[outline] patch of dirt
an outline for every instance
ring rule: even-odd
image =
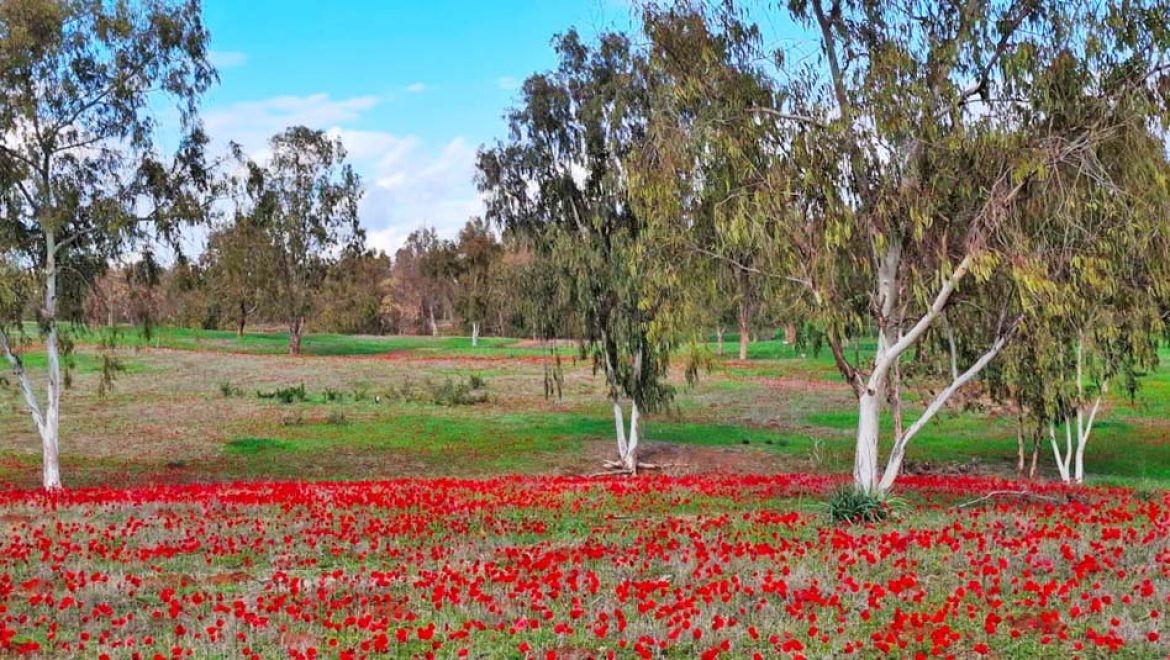
[[[545,348],[549,346],[554,346],[560,349],[576,349],[578,344],[576,340],[566,339],[561,339],[542,342],[541,340],[523,339],[508,345],[507,348]]]
[[[802,469],[807,467],[804,462],[792,457],[784,457],[748,448],[732,447],[710,447],[662,442],[642,442],[639,446],[639,461],[662,466],[661,470],[652,470],[647,472],[674,475],[705,473],[749,474],[767,474],[792,471],[798,463]],[[591,474],[602,470],[603,462],[616,459],[616,447],[613,441],[598,441],[589,443],[579,463],[557,470],[564,474]]]
[[[977,458],[973,458],[965,463],[949,462],[936,462],[924,460],[911,460],[907,459],[904,463],[902,473],[904,475],[927,476],[957,476],[994,474],[999,472],[987,466],[983,465]]]
[[[751,380],[764,386],[769,389],[794,392],[849,392],[848,387],[845,383],[815,379],[788,377],[758,377]]]
[[[404,349],[386,353],[366,356],[341,356],[347,359],[353,360],[368,359],[397,362],[443,363],[459,365],[464,364],[473,364],[478,365],[508,363],[541,364],[545,362],[547,357],[538,355],[483,355],[479,354],[457,355],[442,354],[434,355],[419,352],[415,349]],[[562,363],[576,364],[577,360],[575,356],[571,361],[562,356]]]

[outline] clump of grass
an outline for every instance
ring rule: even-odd
[[[240,388],[234,385],[229,381],[224,381],[219,384],[220,392],[224,398],[238,397],[243,395],[243,390]]]
[[[233,439],[225,444],[225,449],[232,453],[253,455],[266,451],[281,450],[286,450],[292,447],[290,443],[280,440],[269,438],[244,437]]]
[[[420,381],[407,377],[402,382],[386,390],[386,398],[406,402],[431,404],[447,407],[465,405],[475,405],[487,401],[486,380],[476,374],[464,379],[445,378],[441,381],[426,379]]]
[[[273,399],[285,404],[290,404],[296,402],[302,402],[306,401],[308,397],[305,386],[303,383],[295,387],[278,388],[271,391],[257,391],[257,397],[263,399]]]
[[[858,524],[882,522],[891,516],[888,504],[880,495],[864,492],[851,486],[838,489],[832,493],[827,504],[830,517],[835,524]]]
[[[342,401],[344,398],[344,393],[338,390],[331,388],[326,388],[323,393],[324,401],[329,403]]]
[[[432,402],[437,405],[444,406],[473,405],[485,402],[487,398],[487,393],[482,387],[484,381],[476,375],[466,380],[453,380],[448,378],[440,383],[431,385]],[[477,380],[482,386],[478,388],[473,384]]]

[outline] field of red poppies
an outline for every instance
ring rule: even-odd
[[[907,478],[891,520],[877,525],[833,526],[822,502],[838,482],[826,476],[778,475],[589,480],[578,478],[437,479],[355,483],[263,483],[72,491],[58,496],[12,491],[0,494],[0,638],[4,653],[133,657],[353,657],[389,653],[402,657],[825,657],[829,656],[1088,657],[1119,651],[1135,657],[1167,656],[1170,641],[1162,618],[1170,607],[1170,494],[1033,486],[1056,501],[1003,496],[961,509],[954,504],[996,489],[1021,487],[981,478]]]

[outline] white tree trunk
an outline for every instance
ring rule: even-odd
[[[944,406],[951,397],[986,367],[1002,350],[1010,338],[1012,330],[1010,329],[999,336],[992,347],[964,372],[960,374],[930,402],[922,415],[903,433],[896,436],[894,446],[891,452],[879,487],[881,491],[889,490],[900,473],[904,460],[905,450],[909,442]]]
[[[57,271],[56,258],[57,246],[55,234],[51,229],[46,232],[46,276],[45,303],[43,313],[44,321],[48,328],[46,347],[48,374],[47,399],[42,433],[43,473],[43,485],[46,490],[56,490],[62,487],[59,469],[59,429],[61,386],[61,374],[56,313],[57,309]]]
[[[54,411],[51,424],[47,415],[43,414],[31,381],[20,360],[12,350],[6,334],[0,329],[0,347],[18,381],[29,412],[42,442],[43,464],[43,485],[48,491],[61,488],[58,460],[58,448],[59,408]]]
[[[636,475],[638,466],[637,453],[639,438],[639,420],[640,416],[639,409],[636,403],[631,403],[631,410],[628,436],[624,422],[624,414],[620,402],[616,398],[611,400],[613,409],[618,450],[619,463],[622,469]]]
[[[1081,484],[1084,480],[1084,455],[1103,396],[1099,394],[1096,398],[1087,418],[1083,424],[1079,424],[1077,444],[1075,452],[1073,478],[1076,484]],[[1082,411],[1078,410],[1078,423],[1083,417]],[[1106,385],[1102,384],[1102,391],[1106,390]]]
[[[1069,483],[1071,479],[1070,476],[1070,462],[1072,450],[1071,435],[1068,431],[1068,425],[1065,421],[1066,437],[1066,449],[1062,451],[1056,436],[1056,423],[1053,421],[1049,421],[1049,431],[1050,441],[1058,471],[1062,482]]]
[[[615,428],[619,457],[624,458],[627,452],[627,444],[625,432],[624,415],[620,402],[616,398],[612,400],[613,411],[615,422]]]
[[[56,322],[57,300],[57,277],[56,256],[57,246],[54,233],[50,229],[46,234],[45,297],[42,312],[43,322],[47,325],[46,348],[48,375],[47,398],[43,410],[39,403],[31,381],[20,360],[13,351],[5,333],[0,330],[0,346],[14,374],[18,379],[26,404],[42,442],[42,482],[45,490],[56,490],[62,488],[59,466],[59,430],[61,387],[61,370],[59,354],[59,340]]]
[[[59,467],[59,432],[61,381],[57,329],[54,321],[50,326],[46,344],[48,364],[48,379],[47,404],[45,409],[44,424],[41,431],[43,462],[43,487],[47,490],[54,490],[62,488]]]
[[[636,402],[632,402],[631,407],[630,426],[628,440],[623,461],[627,470],[632,474],[637,474],[637,450],[639,438],[638,422],[639,420],[639,411]]]
[[[858,421],[855,452],[854,478],[855,488],[866,493],[876,493],[878,488],[877,472],[880,411],[880,394],[870,391],[864,391],[859,398]]]
[[[479,329],[479,322],[472,322],[472,330],[471,343],[473,347],[478,347]]]

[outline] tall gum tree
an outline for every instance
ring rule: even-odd
[[[1150,84],[1161,79],[1166,45],[1166,10],[1160,3],[996,2],[974,1],[867,3],[809,0],[790,4],[794,16],[820,35],[821,66],[806,69],[789,87],[792,115],[817,115],[827,131],[808,122],[795,122],[794,162],[829,174],[821,185],[803,186],[800,193],[811,205],[796,222],[815,227],[810,253],[793,262],[823,264],[807,278],[839,370],[857,395],[859,411],[853,476],[857,488],[871,493],[889,490],[900,472],[908,443],[957,391],[980,374],[1014,337],[1023,316],[1018,292],[1024,284],[1012,264],[1031,257],[1027,245],[1005,240],[1021,224],[1023,206],[1036,197],[1066,197],[1055,171],[1073,171],[1089,179],[1095,203],[1106,205],[1118,197],[1107,182],[1096,180],[1096,152],[1122,126],[1147,123],[1163,112]],[[960,294],[979,318],[948,326],[955,344],[974,359],[940,374],[944,382],[912,425],[901,424],[902,365],[912,349],[940,326]],[[849,362],[843,344],[868,325],[877,329],[877,343],[871,359]],[[887,399],[894,416],[895,435],[883,470],[879,470],[879,419]],[[1065,232],[1069,218],[1057,217],[1040,231]],[[849,312],[844,303],[865,295],[867,303]],[[1047,257],[1076,259],[1078,251]]]
[[[760,31],[733,11],[706,13],[699,4],[681,3],[666,8],[651,6],[644,9],[643,28],[648,41],[650,113],[646,141],[634,152],[629,168],[636,207],[647,221],[647,240],[668,257],[657,260],[668,269],[655,275],[679,276],[662,283],[678,298],[698,300],[705,304],[703,325],[716,323],[720,354],[723,347],[723,323],[730,316],[739,334],[738,359],[747,360],[751,329],[765,296],[782,299],[779,289],[791,284],[760,269],[766,258],[758,236],[769,231],[771,208],[764,208],[756,200],[762,172],[773,164],[776,157],[761,117],[776,110],[772,86],[758,62]],[[675,305],[676,312],[687,306]]]
[[[345,161],[346,153],[341,141],[319,130],[293,125],[269,140],[271,155],[266,163],[247,162],[246,208],[239,211],[266,237],[274,255],[276,279],[275,299],[289,327],[289,354],[299,355],[306,319],[312,310],[316,290],[325,279],[328,265],[346,246],[360,246],[365,238],[358,219],[358,204],[363,193],[359,177]]]
[[[1169,280],[1165,256],[1170,235],[1163,220],[1170,209],[1170,171],[1162,140],[1142,124],[1117,127],[1112,138],[1094,150],[1096,168],[1091,177],[1079,172],[1054,171],[1053,176],[1063,179],[1058,198],[1037,197],[1022,211],[1032,218],[1029,228],[1007,238],[1015,244],[1033,243],[1031,259],[1016,261],[1025,313],[1018,341],[1009,349],[1004,372],[1004,395],[1020,405],[1021,417],[1033,424],[1035,437],[1047,439],[1061,481],[1079,483],[1084,482],[1086,448],[1109,394],[1133,398],[1140,383],[1138,374],[1152,370],[1158,363],[1157,345],[1164,336],[1163,307]],[[1059,219],[1064,231],[1044,231],[1044,226]]]
[[[665,381],[672,339],[658,323],[666,299],[652,288],[647,277],[646,246],[641,240],[644,224],[631,203],[626,161],[645,133],[645,70],[624,34],[603,34],[595,45],[585,44],[574,30],[554,40],[560,64],[555,70],[527,78],[522,88],[520,105],[509,113],[510,138],[479,156],[479,187],[486,195],[487,218],[509,231],[527,236],[541,260],[552,266],[579,325],[585,351],[592,359],[595,371],[603,373],[614,417],[618,456],[613,466],[628,473],[638,471],[639,417],[669,401],[673,390]],[[623,406],[628,400],[630,413],[627,431]]]
[[[787,11],[816,37],[820,59],[796,61],[782,50],[769,57],[722,58],[728,68],[756,72],[773,91],[773,104],[743,107],[723,121],[764,128],[767,159],[740,181],[743,189],[734,199],[753,205],[748,222],[716,229],[755,246],[760,270],[801,288],[809,314],[822,330],[838,369],[859,400],[853,477],[857,489],[875,494],[891,488],[901,470],[909,441],[968,383],[981,376],[1017,332],[1024,317],[1021,274],[1013,265],[1036,255],[1027,252],[1034,243],[1009,241],[1026,217],[1021,210],[1034,197],[1061,198],[1065,193],[1055,171],[1083,173],[1097,204],[1115,204],[1117,187],[1097,179],[1096,151],[1124,125],[1150,123],[1163,112],[1160,93],[1167,34],[1165,8],[1159,3],[949,0],[872,3],[849,0],[793,0]],[[942,334],[954,359],[927,374],[914,364],[933,389],[916,421],[903,424],[902,392],[910,360]],[[670,113],[689,90],[710,85],[709,58],[688,70],[689,49],[662,47],[654,28],[673,15],[649,13],[647,33],[661,57],[674,67]],[[677,124],[696,164],[710,157],[711,141],[689,137],[718,134],[693,118],[728,112],[727,95],[706,94]],[[702,10],[714,41],[752,48],[730,3]],[[880,463],[880,419],[887,409],[895,429],[883,469]],[[1060,215],[1040,231],[1062,233],[1070,219]],[[705,186],[709,177],[694,177],[693,191]],[[859,349],[876,332],[876,345]],[[1051,256],[1073,259],[1076,251]],[[674,5],[693,11],[693,2]],[[770,62],[756,70],[752,61]]]
[[[203,220],[211,179],[197,114],[198,100],[216,78],[207,56],[207,37],[198,0],[126,3],[103,0],[9,0],[0,4],[0,255],[24,273],[36,293],[35,316],[43,336],[48,366],[44,397],[38,397],[33,380],[22,364],[15,339],[25,308],[11,307],[0,328],[0,349],[14,373],[42,443],[44,488],[60,489],[59,444],[62,388],[65,382],[61,356],[72,345],[61,323],[78,307],[89,276],[100,273],[112,258],[140,246],[149,237],[172,238],[183,223]],[[157,147],[157,103],[172,101],[177,109],[180,136],[174,157],[164,158]]]

